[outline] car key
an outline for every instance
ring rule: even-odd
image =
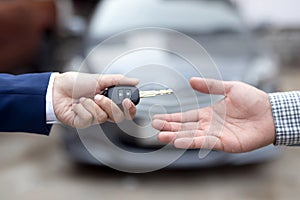
[[[127,98],[129,99],[136,105],[139,103],[141,98],[155,97],[156,96],[160,95],[173,94],[173,90],[169,89],[163,90],[158,90],[140,91],[137,87],[133,86],[123,85],[118,85],[116,86],[112,86],[108,88],[104,91],[103,95],[109,98],[115,103],[122,109],[122,104],[123,100]]]

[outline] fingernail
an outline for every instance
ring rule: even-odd
[[[99,102],[100,101],[103,99],[103,95],[101,95],[97,94],[94,98],[94,100]]]
[[[152,127],[158,130],[162,130],[166,123],[166,121],[158,119],[154,119],[152,122]]]
[[[171,132],[161,132],[160,131],[159,136],[163,138],[167,138],[171,140],[171,138],[172,140],[175,135],[175,133]]]
[[[85,97],[81,97],[79,100],[79,102],[83,102],[86,98]]]
[[[128,99],[123,100],[125,101],[124,104],[125,104],[125,108],[128,110],[133,106],[131,101]]]
[[[174,141],[174,146],[177,148],[183,149],[187,149],[192,145],[193,141],[193,139],[191,138],[180,138],[182,139],[178,139]]]
[[[175,138],[176,140],[176,133],[170,132],[160,132],[158,135],[158,140],[161,142],[167,143],[172,142]]]

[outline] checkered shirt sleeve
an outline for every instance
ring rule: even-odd
[[[270,101],[271,103],[276,132],[276,138],[275,145],[289,145],[300,144],[300,91],[295,91],[293,92],[275,93],[269,94]]]

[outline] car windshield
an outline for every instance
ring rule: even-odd
[[[139,0],[109,0],[104,1],[98,16],[96,18],[100,20],[93,26],[94,30],[92,32],[96,33],[98,36],[102,35],[106,36],[126,30],[134,28],[151,27],[160,27],[173,29],[187,33],[198,34],[202,34],[218,32],[241,32],[243,29],[242,22],[239,16],[229,4],[228,2],[213,0]]]

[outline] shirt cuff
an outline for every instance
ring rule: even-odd
[[[276,134],[276,138],[275,145],[291,145],[300,144],[300,91],[296,91],[292,92],[278,93],[269,94],[275,126]]]
[[[55,124],[60,123],[57,118],[54,111],[53,104],[53,89],[54,79],[57,74],[60,74],[58,73],[52,73],[50,77],[49,82],[47,89],[46,98],[46,123],[49,124]]]

